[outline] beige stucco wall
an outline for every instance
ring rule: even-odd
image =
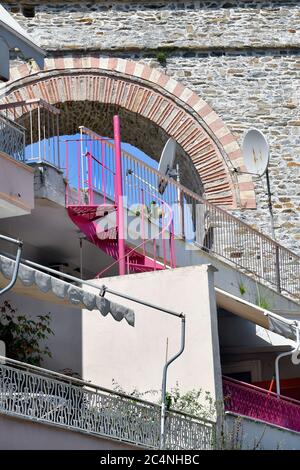
[[[28,214],[34,207],[34,173],[32,169],[24,164],[19,162],[0,152],[0,164],[1,168],[0,177],[0,218]]]
[[[186,316],[186,346],[183,355],[169,367],[168,385],[169,389],[178,383],[182,391],[201,388],[205,391],[209,391],[213,397],[220,398],[221,388],[220,364],[215,297],[213,286],[214,270],[211,266],[203,265],[163,271],[115,277],[105,279],[105,284],[112,289],[178,312],[183,312]],[[129,393],[136,387],[140,392],[161,389],[163,367],[165,363],[167,342],[169,359],[180,348],[180,320],[164,313],[107,294],[107,297],[124,305],[134,308],[136,319],[135,327],[130,327],[124,320],[118,323],[109,315],[105,318],[88,311],[83,311],[82,322],[82,369],[84,378],[107,387],[111,387],[113,379]],[[99,287],[104,280],[94,281]],[[151,399],[151,395],[145,398]]]
[[[20,418],[13,417],[0,414],[0,450],[126,450],[134,450],[138,447],[121,442],[89,435],[84,433],[61,428],[57,426],[43,424]]]

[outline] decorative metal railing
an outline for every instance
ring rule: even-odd
[[[0,115],[0,151],[8,155],[14,159],[20,161],[24,161],[25,151],[25,129],[21,126],[12,121],[8,118],[3,115]]]
[[[149,402],[96,386],[92,384],[57,373],[18,362],[2,358],[0,365],[0,413],[24,417],[31,420],[60,426],[94,435],[106,437],[123,441],[147,448],[159,448],[160,436],[160,406]],[[166,421],[166,448],[171,449],[208,449],[212,448],[214,436],[214,423],[181,413],[168,411]]]
[[[292,430],[300,432],[300,402],[283,396],[278,397],[276,394],[249,384],[244,383],[224,376],[223,381],[223,390],[225,410],[256,419]]]

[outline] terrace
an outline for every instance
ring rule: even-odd
[[[298,300],[300,296],[300,257],[274,240],[248,225],[236,217],[178,183],[171,178],[163,177],[153,168],[127,152],[122,150],[122,175],[124,194],[131,203],[147,205],[154,199],[163,211],[170,207],[172,212],[172,227],[169,231],[176,242],[176,248],[173,254],[165,247],[161,247],[160,262],[169,266],[175,266],[176,253],[181,242],[200,252],[207,253],[214,258],[219,259],[232,267],[284,295]],[[24,102],[1,105],[0,111],[5,112],[1,120],[4,131],[0,141],[2,151],[17,160],[23,160],[29,164],[36,162],[53,166],[62,172],[66,181],[66,202],[70,205],[70,194],[78,193],[82,203],[83,193],[113,201],[115,194],[114,178],[115,168],[114,143],[110,140],[102,139],[93,132],[84,128],[81,141],[65,142],[59,136],[59,110],[41,100],[29,100]],[[155,257],[155,247],[145,244],[143,250],[149,251],[149,255]],[[80,154],[83,144],[91,149],[90,156]],[[159,193],[158,182],[167,186],[163,194]],[[80,168],[77,176],[70,174],[72,167]],[[24,150],[25,141],[27,146],[26,157]],[[59,156],[63,147],[64,157]],[[26,139],[23,138],[26,128]],[[91,157],[90,167],[88,161]]]
[[[148,449],[158,449],[160,445],[160,420],[161,406],[136,398],[61,374],[2,357],[0,365],[0,413],[18,418],[25,418],[32,421],[80,432],[93,436],[104,437]],[[206,450],[212,449],[214,444],[214,423],[209,421],[172,410],[168,410],[166,415],[165,434],[166,438],[165,447],[171,450],[201,449]]]
[[[130,240],[131,246],[154,260],[154,271],[158,266],[166,268],[179,266],[178,256],[187,246],[220,261],[283,295],[298,301],[300,297],[300,257],[278,243],[202,197],[170,178],[164,177],[155,169],[123,149],[121,155],[122,169],[121,174],[125,196],[129,202],[149,207],[153,199],[157,201],[156,208],[164,214],[171,210],[171,225],[162,216],[149,221],[167,231],[168,237],[156,242],[144,242],[142,246]],[[148,448],[159,448],[160,426],[160,406],[60,374],[2,358],[0,368],[1,378],[1,413],[24,418],[98,436],[103,436]],[[6,113],[1,116],[0,151],[16,162],[28,165],[49,166],[57,171],[65,187],[66,207],[77,203],[83,206],[102,203],[114,203],[116,196],[115,143],[109,139],[104,139],[88,129],[81,127],[81,138],[63,139],[59,136],[59,110],[39,99],[0,106]],[[223,383],[226,411],[299,432],[298,420],[299,403],[225,377]],[[214,423],[168,409],[166,420],[166,448],[171,449],[211,449],[214,444]],[[22,109],[23,122],[19,122],[18,108]],[[158,182],[166,188],[161,195]],[[83,146],[89,150],[83,154]],[[124,210],[130,212],[129,204]],[[78,173],[72,175],[74,167]]]

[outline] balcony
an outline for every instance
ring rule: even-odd
[[[34,206],[34,193],[33,184],[34,178],[33,171],[24,163],[25,149],[25,129],[5,116],[0,115],[0,163],[1,167],[0,178],[0,218],[29,214]]]
[[[300,402],[283,396],[278,396],[274,393],[249,384],[225,377],[223,379],[223,390],[225,410],[242,416],[251,418],[283,428],[298,432],[300,432]]]
[[[8,155],[14,159],[23,162],[25,155],[25,128],[24,128],[8,118],[0,114],[0,152]]]
[[[160,440],[160,415],[161,409],[159,405],[100,387],[84,381],[8,359],[2,357],[0,365],[0,413],[14,417],[24,418],[35,422],[54,425],[58,427],[109,439],[120,441],[149,449],[158,449]],[[212,449],[214,440],[214,423],[182,413],[168,410],[166,420],[166,448],[174,450],[201,449]]]
[[[140,227],[145,226],[150,210],[152,219],[153,206],[159,212],[167,214],[165,219],[156,217],[160,231],[166,234],[160,244],[150,239],[140,245],[146,255],[152,258],[157,257],[159,262],[172,267],[196,263],[189,260],[198,253],[196,264],[200,263],[202,255],[217,259],[284,295],[300,301],[300,257],[274,240],[246,224],[236,217],[169,178],[163,177],[154,169],[127,152],[122,151],[122,174],[124,194],[129,204],[135,204],[144,220]],[[59,109],[41,100],[35,100],[0,105],[0,110],[5,111],[10,118],[6,121],[15,127],[14,134],[16,143],[12,145],[11,139],[3,138],[3,145],[18,162],[22,157],[20,130],[26,129],[26,164],[47,165],[49,170],[43,174],[43,184],[40,178],[36,179],[37,186],[42,184],[45,190],[40,197],[47,198],[47,188],[59,188],[57,197],[51,196],[53,201],[64,205],[64,189],[66,180],[66,204],[73,204],[75,198],[77,204],[89,198],[95,202],[110,203],[114,200],[115,192],[114,180],[115,164],[114,144],[111,139],[104,139],[88,129],[81,127],[83,141],[59,141]],[[159,186],[166,186],[162,195]],[[83,155],[83,148],[90,150]],[[92,162],[89,166],[88,153]],[[172,244],[168,242],[167,238],[171,238]],[[23,125],[21,129],[17,122]],[[145,209],[141,211],[141,204]]]

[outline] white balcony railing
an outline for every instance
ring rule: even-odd
[[[22,101],[0,104],[0,112],[5,113],[5,117],[12,125],[23,130],[26,130],[26,134],[23,138],[22,144],[23,146],[23,159],[28,163],[38,163],[43,162],[48,163],[58,168],[61,168],[59,141],[59,118],[60,110],[41,99],[31,99]],[[0,143],[1,141],[2,128],[0,126]],[[4,139],[7,140],[4,132]]]
[[[0,115],[0,151],[19,161],[24,161],[25,153],[25,129],[21,126],[11,120],[3,115]]]
[[[84,381],[8,359],[0,358],[0,413],[26,418],[30,420],[51,424],[96,435],[119,440],[147,448],[159,449],[160,435],[160,406],[134,397],[99,387]],[[179,412],[169,411],[166,418],[166,448],[175,450],[186,449],[212,449],[214,436],[214,423]]]

